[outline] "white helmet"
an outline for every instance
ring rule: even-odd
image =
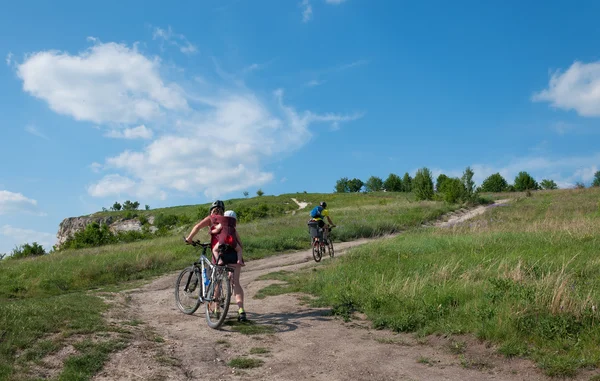
[[[229,210],[224,212],[224,216],[230,217],[234,217],[232,218],[237,219],[237,217],[236,213],[232,210]]]

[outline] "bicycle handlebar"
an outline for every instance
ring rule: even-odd
[[[210,242],[205,243],[201,243],[201,241],[199,240],[188,242],[185,237],[183,238],[186,244],[197,247],[209,248],[211,244],[210,243]]]

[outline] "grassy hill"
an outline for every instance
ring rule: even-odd
[[[531,357],[549,376],[573,376],[581,369],[597,368],[600,364],[599,328],[600,278],[600,260],[597,255],[600,239],[600,188],[487,195],[491,198],[515,198],[506,206],[493,207],[485,214],[448,229],[421,228],[422,224],[460,207],[439,202],[415,202],[412,194],[398,193],[349,194],[292,194],[225,201],[227,209],[244,210],[261,209],[267,213],[239,225],[248,260],[310,247],[306,224],[309,208],[324,199],[329,203],[333,219],[340,228],[335,230],[335,240],[342,241],[403,231],[401,235],[354,249],[347,255],[319,265],[317,271],[273,274],[273,278],[288,280],[288,286],[272,286],[262,291],[262,295],[299,291],[317,295],[316,305],[331,306],[335,313],[350,319],[354,310],[366,314],[376,327],[419,334],[472,335],[492,345],[503,355]],[[75,353],[69,358],[58,376],[63,379],[87,379],[98,371],[111,353],[126,345],[130,339],[126,329],[108,324],[102,316],[108,307],[104,292],[133,287],[154,277],[184,268],[197,254],[181,240],[193,224],[174,228],[167,236],[132,243],[77,250],[66,250],[36,258],[0,261],[0,379],[29,379],[40,359],[63,348],[74,337],[79,338]],[[178,214],[196,218],[208,204],[183,206],[141,212]],[[310,205],[299,211],[291,197]],[[197,238],[209,239],[205,229]]]

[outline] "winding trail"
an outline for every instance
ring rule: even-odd
[[[493,349],[467,336],[460,339],[466,343],[464,354],[455,354],[451,350],[453,338],[438,337],[418,338],[411,334],[396,334],[389,331],[371,329],[369,322],[360,316],[348,323],[328,315],[328,309],[312,308],[301,302],[306,295],[292,294],[257,299],[253,298],[260,289],[275,282],[258,280],[261,275],[276,271],[290,271],[322,265],[314,262],[309,250],[249,262],[243,271],[241,279],[245,292],[245,303],[249,319],[259,328],[271,328],[273,332],[253,335],[245,335],[235,331],[235,325],[226,325],[218,332],[207,327],[202,306],[194,315],[184,315],[174,306],[173,287],[177,273],[163,276],[140,288],[115,294],[107,318],[114,324],[121,326],[127,321],[144,322],[138,325],[128,326],[134,339],[126,349],[114,354],[95,380],[185,380],[193,379],[222,380],[395,380],[548,380],[530,361],[519,359],[507,359],[494,353]],[[226,363],[238,357],[264,360],[263,365],[252,369],[234,369]],[[466,211],[452,219],[441,222],[435,226],[450,226],[485,211],[489,206]],[[335,244],[336,256],[343,255],[351,248],[371,241],[369,238],[355,241]],[[235,312],[233,307],[229,317],[233,322]]]

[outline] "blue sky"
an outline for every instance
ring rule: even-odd
[[[156,207],[200,203],[219,198],[241,197],[243,191],[277,194],[296,192],[331,192],[337,178],[412,174],[425,165],[437,174],[459,176],[468,165],[474,169],[476,183],[498,171],[510,182],[524,169],[539,181],[547,177],[567,188],[579,181],[589,184],[600,162],[597,119],[600,114],[600,25],[597,20],[600,3],[590,1],[562,2],[479,1],[256,0],[189,1],[173,3],[150,1],[105,1],[95,4],[80,1],[36,2],[5,2],[0,17],[0,54],[4,57],[0,78],[0,254],[26,242],[38,241],[51,248],[60,222],[67,217],[89,214],[127,199]]]

